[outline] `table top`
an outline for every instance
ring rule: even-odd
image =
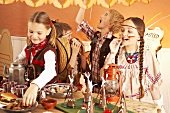
[[[143,102],[136,101],[131,99],[126,99],[126,101],[127,109],[135,113],[157,113],[157,106],[154,104]],[[42,105],[40,104],[38,104],[38,105],[35,109],[30,112],[27,113],[50,113],[48,112],[53,113],[65,113],[55,108],[54,109],[49,111],[44,109]],[[82,98],[84,97],[82,93],[82,92],[79,91],[74,93],[74,98],[77,99]],[[59,99],[55,98],[57,99],[57,104],[63,103],[64,101],[64,99]],[[94,99],[97,95],[98,94],[93,94]],[[0,113],[6,113],[2,110],[0,110]],[[48,97],[46,98],[50,98],[52,97]]]

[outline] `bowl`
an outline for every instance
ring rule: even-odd
[[[68,83],[56,83],[54,84],[50,84],[46,85],[44,89],[47,95],[52,98],[62,98],[62,99],[66,97],[68,90],[70,86],[70,84]],[[73,88],[73,92],[76,92],[78,88],[74,86]]]
[[[56,107],[57,101],[58,100],[51,98],[45,98],[41,100],[41,104],[46,110],[50,110],[54,109],[55,105]]]

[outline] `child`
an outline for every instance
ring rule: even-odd
[[[106,59],[104,67],[101,69],[105,69],[109,66],[106,64],[115,63],[115,58],[116,60],[118,65],[119,69],[121,72],[123,84],[122,89],[126,97],[131,98],[136,100],[140,99],[141,101],[150,102],[155,102],[159,106],[163,113],[165,112],[163,106],[163,98],[160,92],[160,86],[162,82],[161,73],[160,74],[159,64],[156,59],[156,57],[151,54],[150,51],[144,48],[144,36],[145,26],[144,21],[139,18],[135,17],[132,17],[128,18],[123,22],[120,34],[121,39],[115,39],[110,43],[110,47],[111,51],[108,55]],[[115,57],[117,53],[117,57],[116,58]]]
[[[35,69],[35,72],[31,72],[29,69],[30,73],[35,73],[35,75],[31,74],[28,73],[28,80],[31,82],[29,87],[26,91],[23,97],[23,106],[28,106],[34,104],[36,100],[37,96],[37,92],[49,82],[56,76],[56,68],[55,70],[56,64],[56,49],[55,51],[56,43],[55,45],[56,35],[55,28],[51,21],[51,20],[48,15],[44,12],[35,12],[30,18],[28,22],[28,30],[27,45],[23,50],[18,56],[18,59],[21,60],[26,59],[27,64],[30,65],[34,65]]]
[[[66,68],[66,69],[63,70],[63,72],[59,73],[57,77],[60,81],[61,82],[69,82],[68,75],[69,74],[73,73],[75,79],[74,80],[74,85],[79,85],[80,77],[82,70],[84,70],[86,63],[82,62],[85,61],[86,61],[86,57],[83,55],[85,54],[83,48],[83,46],[80,40],[77,39],[72,37],[72,29],[70,25],[66,23],[61,22],[57,22],[53,21],[54,25],[56,28],[56,34],[58,34],[58,38],[59,42],[61,42],[67,52],[68,58],[68,64]]]
[[[81,8],[80,8],[76,18],[76,22],[79,24],[77,30],[81,30],[82,32],[86,34],[87,38],[91,40],[91,49],[90,53],[91,71],[93,84],[99,84],[95,86],[94,87],[93,91],[97,93],[99,92],[101,85],[102,81],[100,75],[100,70],[103,66],[105,59],[107,55],[110,51],[109,44],[112,40],[113,39],[117,37],[113,36],[118,33],[119,33],[121,25],[124,19],[123,15],[121,14],[117,11],[113,9],[111,9],[107,11],[102,15],[101,15],[98,26],[96,27],[101,30],[99,31],[98,31],[89,25],[84,19],[85,9]],[[85,1],[87,0],[83,0]]]

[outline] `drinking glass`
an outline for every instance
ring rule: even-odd
[[[25,85],[16,85],[15,90],[15,94],[18,98],[22,98],[27,89],[27,86]]]
[[[11,90],[11,84],[9,82],[5,82],[4,84],[3,82],[3,87],[4,93],[9,92],[10,94]]]

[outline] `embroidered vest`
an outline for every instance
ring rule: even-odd
[[[117,37],[113,36],[112,37],[111,39],[106,39],[101,48],[100,51],[99,62],[100,60],[99,65],[100,69],[103,67],[106,57],[110,51],[110,49],[109,45],[111,41],[115,38]],[[94,50],[98,39],[98,35],[97,34],[101,32],[97,31],[94,35],[94,36],[91,43],[90,59],[91,63],[92,61],[92,54]]]

